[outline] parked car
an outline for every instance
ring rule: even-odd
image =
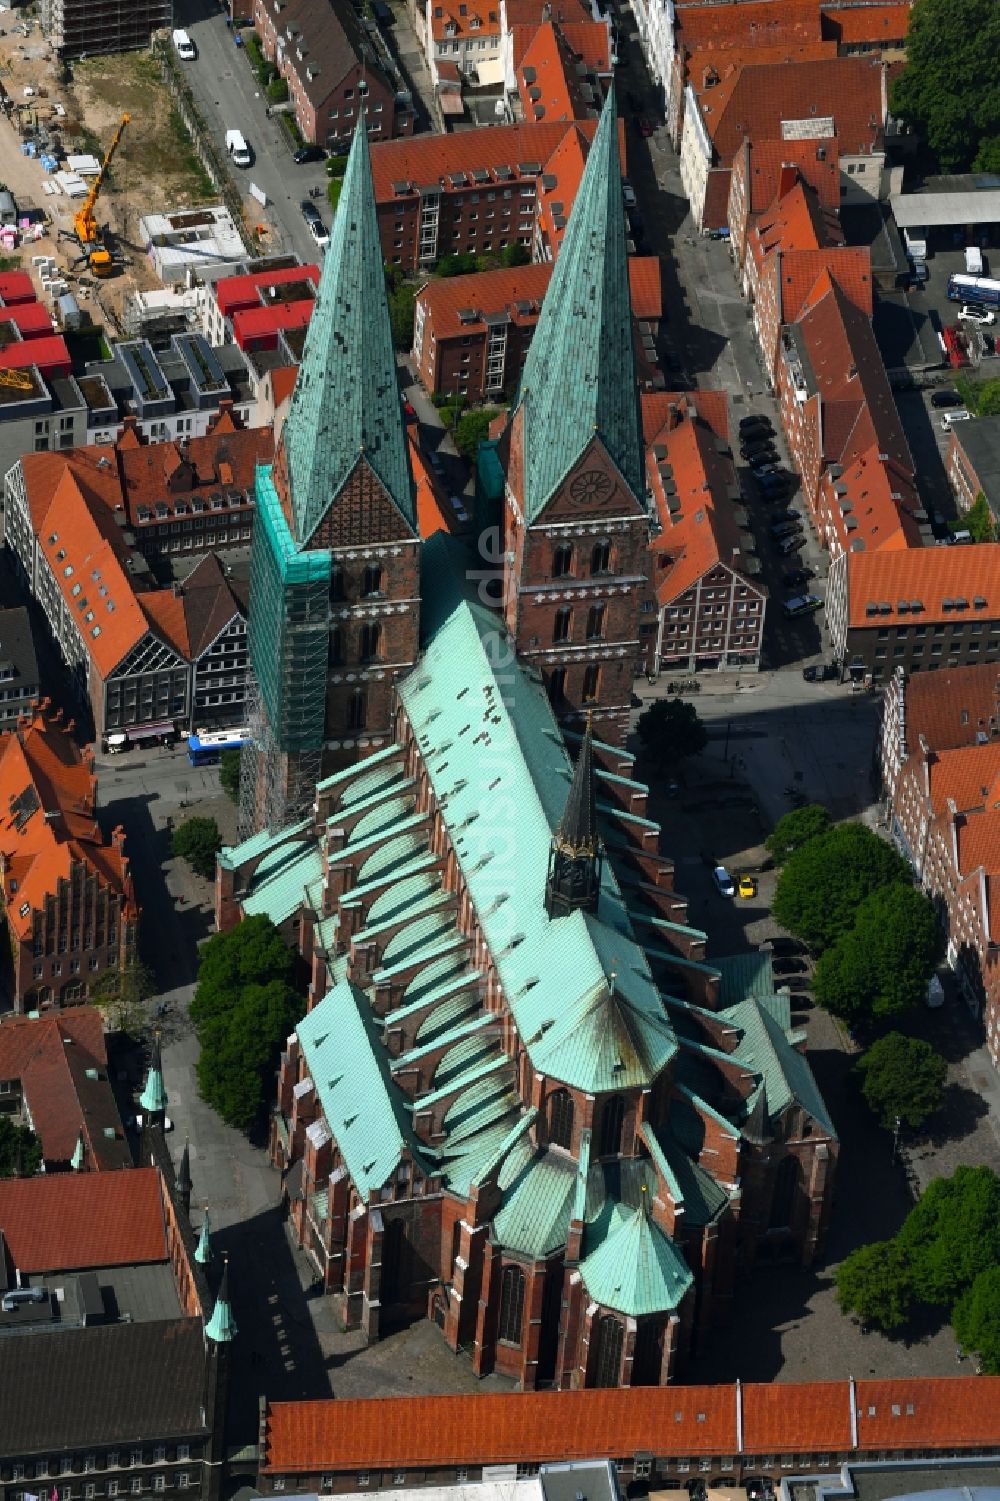
[[[297,164],[305,164],[323,161],[326,157],[326,152],[321,146],[314,144],[305,144],[293,153],[293,161]]]
[[[330,242],[329,233],[314,203],[307,199],[302,201],[300,205],[303,218],[313,238],[318,246],[325,248]]]
[[[963,403],[963,399],[958,392],[952,389],[938,389],[931,394],[931,405],[936,408],[961,407]]]
[[[782,578],[783,588],[797,588],[807,583],[814,575],[814,570],[805,564],[802,568],[787,571]]]
[[[740,876],[738,886],[738,896],[742,899],[751,899],[757,895],[757,882],[755,878],[745,873]]]
[[[763,941],[760,946],[762,951],[770,951],[774,956],[803,953],[803,946],[800,941],[790,936],[777,935]]]
[[[756,429],[760,429],[769,433],[773,432],[773,426],[770,420],[766,416],[759,414],[750,414],[740,419],[739,430],[741,435]]]
[[[803,532],[799,531],[790,534],[777,542],[778,551],[783,558],[804,547],[806,539]]]
[[[772,435],[766,434],[754,435],[741,437],[740,453],[744,459],[748,459],[759,453],[775,452]]]
[[[647,139],[652,137],[655,132],[655,126],[652,121],[647,118],[640,118],[637,123],[637,127],[641,136]]]
[[[992,310],[971,305],[963,305],[957,316],[957,321],[970,323],[981,326],[993,325],[996,321],[996,315]]]
[[[732,878],[724,865],[717,865],[713,871],[713,880],[720,895],[731,899],[735,893],[735,888]]]
[[[802,959],[795,957],[779,957],[772,960],[773,972],[778,976],[801,974],[807,970],[807,965]]]
[[[623,181],[622,188],[623,200],[626,208],[631,209],[637,207],[637,199],[634,188],[628,183]]]
[[[794,522],[799,523],[803,519],[801,513],[792,508],[787,508],[774,514],[774,519],[775,523],[788,522]]]
[[[822,598],[813,594],[797,596],[784,602],[783,608],[787,617],[796,618],[813,612],[821,608],[823,604]]]
[[[807,682],[821,682],[835,679],[839,677],[839,669],[836,663],[821,663],[808,665],[802,669],[803,679]]]
[[[971,420],[971,414],[966,408],[959,408],[946,411],[945,415],[941,418],[940,425],[942,431],[948,433],[954,424],[967,420]]]
[[[793,533],[801,531],[802,525],[800,520],[791,521],[786,520],[784,521],[779,521],[774,524],[770,525],[768,529],[771,536],[779,540],[782,540]]]
[[[755,477],[765,497],[774,496],[783,493],[787,488],[790,476],[779,469],[776,473]]]

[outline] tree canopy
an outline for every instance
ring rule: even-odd
[[[1000,378],[982,380],[974,379],[968,376],[959,376],[956,381],[956,388],[961,396],[966,407],[975,416],[1000,415]]]
[[[241,751],[238,747],[222,751],[220,757],[220,784],[227,795],[235,804],[239,799],[239,794],[241,767]]]
[[[455,445],[461,455],[471,463],[476,457],[480,443],[488,438],[490,424],[500,414],[497,408],[480,408],[465,412],[460,416],[455,427],[454,437]]]
[[[891,1130],[897,1121],[916,1129],[942,1105],[947,1063],[929,1044],[894,1031],[878,1039],[861,1057],[856,1065],[865,1101],[883,1127]]]
[[[809,804],[788,812],[780,819],[765,842],[765,846],[777,865],[783,865],[794,851],[819,835],[825,833],[831,826],[831,818],[828,810],[820,804]]]
[[[219,828],[214,818],[206,817],[194,817],[185,821],[173,832],[171,844],[172,853],[176,856],[183,858],[195,873],[209,879],[214,878],[215,872],[216,855],[222,844]]]
[[[189,1009],[201,1049],[196,1071],[202,1096],[230,1125],[246,1130],[254,1124],[269,1101],[274,1070],[282,1043],[304,1011],[304,1001],[292,984],[295,958],[268,917],[254,915],[229,931],[211,936],[201,949],[198,985]]]
[[[853,924],[820,955],[814,975],[814,992],[819,1003],[851,1025],[864,1026],[900,1014],[922,1001],[937,959],[941,938],[932,903],[922,892],[897,880],[872,892],[856,908]]]
[[[1000,163],[1000,76],[989,61],[1000,53],[1000,9],[994,0],[916,0],[909,17],[906,66],[890,93],[890,110],[911,124],[924,137],[943,172],[994,171]]]
[[[850,929],[863,900],[884,885],[909,879],[907,866],[898,854],[863,825],[849,822],[812,838],[789,856],[778,882],[773,908],[776,920],[820,953]]]
[[[0,1178],[26,1177],[36,1175],[42,1162],[42,1148],[38,1139],[28,1126],[16,1124],[9,1115],[0,1115]]]
[[[416,289],[403,281],[388,293],[390,323],[394,345],[398,350],[409,351],[413,343]]]
[[[837,1297],[842,1309],[889,1333],[901,1329],[919,1306],[930,1305],[950,1312],[957,1337],[968,1348],[978,1348],[987,1360],[1000,1354],[1000,1348],[993,1342],[998,1318],[988,1310],[1000,1308],[997,1271],[1000,1266],[1000,1179],[988,1166],[960,1166],[950,1178],[935,1179],[926,1189],[893,1239],[858,1248],[836,1270]]]
[[[707,743],[707,731],[693,704],[675,697],[655,700],[640,716],[637,726],[639,740],[654,763],[661,769],[677,766],[684,759],[702,751]]]
[[[984,492],[979,492],[971,507],[953,523],[953,530],[969,530],[975,543],[987,543],[996,540],[996,523]]]
[[[985,1374],[1000,1375],[1000,1266],[994,1266],[978,1274],[971,1286],[959,1299],[953,1311],[952,1322],[956,1337],[965,1351],[977,1351],[981,1370]]]
[[[107,969],[93,989],[91,995],[92,1004],[103,1012],[110,1029],[134,1036],[140,1033],[146,1021],[143,1005],[155,992],[155,979],[151,970],[137,958],[123,968]]]

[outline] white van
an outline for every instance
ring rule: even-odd
[[[234,163],[240,167],[249,167],[251,163],[251,157],[248,145],[240,131],[235,129],[226,131],[226,144],[227,150]]]
[[[197,55],[195,46],[186,30],[180,29],[174,29],[172,35],[173,44],[178,55],[183,60],[194,60]]]
[[[967,274],[978,276],[983,275],[983,258],[981,250],[975,246],[966,246],[965,251],[965,265]]]
[[[955,423],[971,419],[971,414],[967,409],[959,408],[945,413],[941,420],[941,430],[947,433]]]

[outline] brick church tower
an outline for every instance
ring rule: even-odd
[[[640,619],[649,596],[646,559],[650,534],[639,399],[636,377],[616,110],[613,89],[605,105],[524,368],[519,393],[498,451],[504,468],[504,612],[520,658],[540,668],[556,715],[564,722],[592,712],[595,736],[607,742],[621,739],[626,731],[633,678],[641,666]]]
[[[240,837],[289,823],[312,805],[317,781],[332,770],[381,748],[390,736],[392,680],[412,667],[419,649],[419,545],[413,484],[389,318],[367,138],[362,121],[354,138],[296,385],[278,440],[274,467],[258,469],[250,593],[251,747],[244,753],[240,805]]]

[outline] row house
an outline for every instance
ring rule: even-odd
[[[974,1375],[725,1385],[545,1393],[455,1395],[311,1401],[269,1401],[262,1406],[258,1488],[266,1496],[280,1491],[349,1494],[393,1486],[444,1487],[493,1479],[499,1467],[532,1477],[545,1464],[572,1470],[596,1459],[610,1464],[622,1495],[635,1483],[651,1489],[685,1489],[694,1473],[710,1486],[733,1487],[766,1474],[776,1481],[789,1476],[837,1475],[859,1465],[873,1482],[890,1488],[916,1461],[993,1463],[998,1445],[996,1404],[1000,1397],[1000,1378]]]
[[[727,402],[721,392],[666,393],[643,397],[647,478],[657,507],[659,528],[651,544],[652,579],[657,605],[655,644],[649,664],[651,672],[695,670],[708,667],[757,669],[761,657],[767,591],[759,579],[760,563],[754,552],[749,519],[743,505],[729,441]]]
[[[909,674],[1000,660],[1000,543],[965,547],[912,547],[874,552],[847,550],[830,565],[825,613],[834,650],[854,679],[881,687],[899,667]]]
[[[71,1004],[57,1016],[52,1009],[32,1015],[8,1014],[0,1023],[0,1113],[30,1127],[40,1143],[45,1173],[68,1171],[103,1172],[133,1167],[132,1153],[110,1079],[103,1015],[96,1007],[80,1002]],[[87,956],[87,982],[92,982],[95,973]],[[14,1004],[23,1005],[23,996],[17,996]]]
[[[422,384],[430,394],[462,394],[475,403],[515,391],[553,270],[551,261],[515,268],[429,281],[418,292],[415,310],[413,356]],[[657,257],[632,257],[629,261],[631,300],[640,348],[645,337],[655,340],[663,309],[660,261]]]
[[[371,161],[383,258],[410,275],[430,267],[443,256],[462,254],[497,254],[516,244],[532,252],[542,201],[548,192],[560,202],[560,219],[567,219],[573,202],[549,167],[554,154],[571,133],[589,146],[596,130],[597,120],[550,122],[481,128],[449,135],[435,135],[372,146]]]
[[[347,149],[357,121],[364,117],[369,136],[375,141],[413,134],[415,120],[412,99],[386,53],[380,52],[349,0],[253,0],[253,21],[265,58],[274,64],[287,84],[293,115],[304,140],[335,151]]]
[[[15,1012],[35,1012],[82,1003],[105,976],[127,966],[135,959],[139,916],[122,827],[106,838],[97,820],[97,787],[91,750],[80,751],[71,724],[63,725],[60,714],[49,714],[47,701],[0,741],[0,877],[13,967],[11,998]]]
[[[690,82],[685,89],[685,110],[680,149],[680,173],[694,223],[700,229],[705,223],[710,176],[722,173],[723,185],[714,189],[724,212],[727,207],[732,163],[744,141],[758,139],[813,140],[836,136],[839,145],[841,204],[863,203],[881,197],[885,186],[886,163],[884,129],[888,106],[886,68],[880,61],[859,57],[830,57],[793,64],[769,63],[759,66],[743,62],[699,93]]]
[[[748,294],[749,283],[745,267],[751,226],[762,216],[770,213],[795,183],[799,182],[814,195],[829,231],[831,215],[840,215],[840,171],[838,143],[835,138],[793,141],[746,138],[733,157],[727,212],[727,224],[730,231],[730,248],[736,275],[744,295]]]
[[[600,108],[613,75],[608,21],[595,21],[563,25],[549,19],[538,27],[515,67],[516,86],[521,118],[528,121],[585,119]]]
[[[90,448],[56,461],[47,456],[27,455],[5,478],[8,536],[21,578],[39,604],[80,701],[92,714],[95,735],[112,747],[131,741],[164,739],[199,728],[241,723],[245,720],[246,600],[212,553],[207,553],[183,583],[164,589],[155,587],[147,560],[130,546],[113,502],[120,493],[114,448]],[[211,711],[208,724],[195,717],[200,710]]]
[[[428,65],[435,87],[442,82],[441,64],[450,64],[457,69],[460,80],[476,84],[495,83],[499,75],[502,48],[499,0],[425,0],[424,33]]]
[[[922,736],[937,752],[975,745],[1000,736],[1000,669],[988,661],[975,665],[910,676],[901,668],[895,669],[885,687],[877,751],[878,772],[885,793],[891,804],[901,767]]]
[[[915,877],[939,910],[946,937],[946,956],[973,1014],[983,1022],[989,1054],[995,1066],[1000,1065],[1000,741],[992,739],[976,745],[938,751],[921,734],[913,751],[901,767],[891,806],[892,831],[896,842],[913,867]]]
[[[1000,534],[1000,416],[986,416],[958,424],[951,429],[946,458],[947,474],[961,510],[968,510],[983,495],[992,516],[995,527]]]
[[[285,325],[282,320],[290,309],[306,308],[311,312],[319,281],[319,267],[317,263],[301,264],[290,257],[279,257],[266,264],[249,264],[247,269],[230,276],[222,277],[200,288],[200,320],[203,333],[215,345],[235,343],[244,350],[265,331],[282,329]]]

